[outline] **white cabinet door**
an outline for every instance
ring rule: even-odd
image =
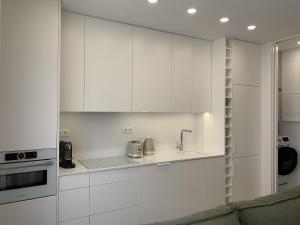
[[[2,0],[2,11],[1,20],[2,24],[1,39],[1,49],[0,94],[0,125],[0,150],[37,149],[52,148],[56,148],[58,105],[58,71],[59,49],[59,19],[60,9],[58,0],[46,0],[42,1],[38,0]]]
[[[171,75],[171,39],[170,34],[142,28],[134,27],[133,30],[133,94],[132,111],[137,112],[170,112]]]
[[[140,206],[137,207],[127,208],[110,212],[91,216],[90,219],[90,225],[120,225],[118,224],[127,225],[139,225],[140,223]]]
[[[89,217],[86,217],[78,219],[65,222],[61,223],[58,224],[60,225],[88,225],[90,224],[89,219]]]
[[[233,54],[233,84],[238,84],[251,85],[260,86],[261,62],[261,47],[258,45],[242,41],[232,40]]]
[[[8,204],[0,205],[0,215],[1,225],[56,225],[56,195],[51,197],[43,198],[32,200],[24,201]]]
[[[260,183],[261,185],[260,178],[260,157],[258,156],[248,156],[250,157],[245,157],[235,158],[234,161],[233,187],[232,192],[233,201],[235,201],[250,200],[260,196]]]
[[[65,191],[59,192],[59,222],[63,222],[65,221],[77,219],[83,217],[89,216],[89,188],[79,188],[81,189],[76,189]]]
[[[193,71],[193,39],[187,37],[176,35],[172,35],[172,73],[171,96],[171,112],[191,112],[192,110]]]
[[[180,216],[185,216],[204,210],[204,196],[203,195],[205,186],[204,173],[204,160],[193,160],[191,161],[187,161],[181,162],[182,168],[182,194],[177,197],[181,197],[181,201],[180,205],[181,209],[180,212]],[[214,196],[209,196],[212,197]]]
[[[260,105],[260,87],[237,85],[233,85],[233,123],[234,145],[234,151],[233,155],[236,157],[244,156],[255,155],[260,153]]]
[[[300,69],[300,52],[299,48],[295,49],[282,52],[282,85],[283,93],[298,92],[300,92],[300,75],[299,77]]]
[[[205,210],[209,209],[225,204],[225,161],[224,157],[215,157],[217,158],[213,158],[203,159],[204,167],[204,174],[203,179],[201,183],[202,183],[203,196],[204,196],[203,201],[204,204],[203,209]]]
[[[128,112],[131,111],[132,85],[132,30],[131,26],[90,17],[85,17],[85,84],[84,111]]]
[[[102,185],[94,186],[90,187],[90,211],[91,215],[107,212],[124,208],[129,207],[136,206],[141,204],[141,179],[132,180]]]
[[[145,224],[158,221],[162,221],[176,218],[180,216],[180,208],[181,179],[181,166],[177,163],[170,164],[161,164],[143,167],[142,171],[143,175],[142,196],[143,201],[142,206],[142,224]]]
[[[193,113],[211,112],[211,104],[212,98],[211,94],[212,90],[212,73],[211,68],[212,64],[211,47],[211,42],[195,39],[193,41],[193,86],[192,109]]]
[[[82,15],[72,13],[63,11],[61,21],[61,66],[60,89],[60,111],[83,111],[84,87],[84,16]]]

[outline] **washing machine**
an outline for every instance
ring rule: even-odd
[[[297,152],[294,148],[290,147],[290,141],[289,137],[285,136],[281,136],[283,137],[278,137],[278,192],[297,186],[290,181],[290,176],[295,170],[297,166],[298,162],[298,156]]]

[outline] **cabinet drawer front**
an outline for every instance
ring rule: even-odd
[[[126,181],[116,183],[108,184],[104,185],[94,186],[90,188],[90,207],[91,215],[116,210],[141,204],[141,181],[138,179],[134,180]]]
[[[140,206],[136,207],[128,208],[111,212],[95,215],[90,217],[90,224],[93,225],[100,225],[98,224],[111,225],[121,224],[124,225],[139,225],[140,223]]]
[[[60,177],[59,182],[59,189],[60,191],[72,189],[79,188],[88,187],[89,185],[89,174],[80,174],[78,175],[73,175]]]
[[[141,175],[140,168],[131,168],[127,169],[117,170],[100,172],[92,173],[90,175],[90,184],[91,186],[98,185],[107,184],[122,181],[131,180],[136,179],[141,177]]]
[[[78,219],[65,222],[61,223],[58,224],[61,225],[89,225],[89,217],[86,217]]]
[[[76,219],[83,217],[89,216],[89,188],[80,188],[82,189],[77,189],[59,192],[59,222],[61,222]]]

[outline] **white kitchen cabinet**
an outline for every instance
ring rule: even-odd
[[[248,156],[246,157],[234,158],[234,171],[233,178],[232,195],[233,201],[251,200],[260,196],[260,173],[261,175],[260,168],[260,157],[258,156]]]
[[[225,204],[225,178],[224,180],[225,174],[225,161],[224,157],[217,157],[213,158],[208,158],[203,160],[204,168],[204,173],[202,182],[203,197],[204,195],[203,202],[204,204],[203,209],[206,210]]]
[[[232,40],[233,56],[232,70],[233,84],[253,85],[257,86],[261,86],[261,78],[260,80],[261,72],[261,48],[259,45],[237,40]]]
[[[78,188],[89,187],[89,174],[87,173],[85,174],[77,174],[73,175],[63,176],[59,178],[59,191],[75,189]]]
[[[1,48],[0,97],[0,122],[1,126],[0,131],[0,150],[38,149],[51,148],[56,148],[58,105],[58,73],[59,51],[59,25],[60,5],[58,0],[2,0],[2,6],[1,21],[2,25],[1,38]]]
[[[75,219],[77,220],[72,220],[60,223],[58,224],[61,225],[90,225],[89,217],[83,217],[85,218]]]
[[[137,27],[133,27],[133,85],[132,108],[132,112],[170,112],[171,75],[171,35],[167,33]]]
[[[124,208],[140,205],[141,203],[141,179],[134,179],[136,180],[131,180],[103,185],[93,186],[90,187],[90,211],[91,215],[107,212]]]
[[[192,112],[195,113],[211,112],[212,90],[212,71],[211,69],[212,65],[211,42],[198,39],[193,39],[193,83],[192,106]]]
[[[59,192],[59,222],[62,222],[70,220],[78,219],[80,218],[89,216],[89,188],[87,187],[88,188],[83,188],[64,191]]]
[[[90,219],[90,225],[116,225],[120,224],[125,225],[140,225],[140,206],[136,207],[132,207],[114,211],[91,216]]]
[[[172,35],[172,72],[171,95],[171,112],[192,112],[192,103],[193,81],[193,39],[187,37],[176,35]]]
[[[183,213],[179,216],[184,216],[192,214],[200,211],[205,210],[204,205],[204,200],[205,196],[203,196],[204,192],[205,185],[204,168],[204,160],[193,160],[191,161],[187,161],[181,162],[182,168],[182,190],[181,201],[180,205],[181,209],[180,212]]]
[[[132,85],[132,27],[128,25],[112,22],[90,17],[85,17],[85,77],[84,100],[84,111],[91,112],[95,111],[118,112],[131,112]]]
[[[32,200],[16,202],[14,203],[0,205],[0,215],[1,225],[56,225],[56,195],[51,197],[41,198]]]
[[[300,49],[295,49],[282,52],[282,107],[282,121],[300,121],[300,80],[299,76],[300,70],[299,62],[300,58]]]
[[[142,203],[142,224],[146,224],[148,223],[167,220],[176,218],[180,216],[181,192],[181,168],[180,164],[176,163],[163,163],[158,165],[146,166],[142,168],[142,175],[143,179],[142,190],[143,190],[142,195],[143,202]]]
[[[85,16],[69,12],[63,11],[61,21],[61,66],[60,89],[60,111],[83,111],[84,87],[84,17]]]
[[[234,147],[234,151],[233,156],[236,157],[244,156],[255,155],[260,153],[260,125],[261,127],[260,118],[260,87],[239,85],[233,85],[233,127]]]

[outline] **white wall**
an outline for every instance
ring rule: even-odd
[[[204,114],[161,113],[61,113],[60,122],[60,128],[69,129],[69,136],[68,140],[72,141],[74,150],[74,158],[83,158],[100,157],[120,155],[125,153],[126,143],[131,140],[134,140],[149,136],[154,138],[157,150],[176,150],[176,142],[180,140],[180,130],[183,128],[192,130],[193,134],[184,134],[184,140],[185,148],[204,152],[203,145],[203,134],[204,136],[203,122]],[[127,135],[121,134],[121,127],[133,127],[133,134]]]
[[[278,131],[279,136],[289,136],[290,138],[290,146],[296,149],[298,153],[299,158],[300,158],[300,122],[284,122],[281,120],[281,116],[278,117],[279,120],[279,124]],[[289,177],[289,183],[292,184],[300,184],[300,161],[299,159],[298,164],[298,165],[296,169]],[[278,81],[278,85],[280,89],[282,86],[282,73],[284,73],[284,71],[282,71],[281,63],[282,59],[282,54],[279,54],[279,60]],[[278,114],[281,115],[282,107],[282,103],[281,98],[282,97],[281,92],[279,92],[278,101]],[[300,48],[296,50],[288,50],[294,52],[298,50],[299,54],[295,54],[300,56]],[[300,64],[300,59],[299,62]],[[299,73],[300,75],[300,70]]]

